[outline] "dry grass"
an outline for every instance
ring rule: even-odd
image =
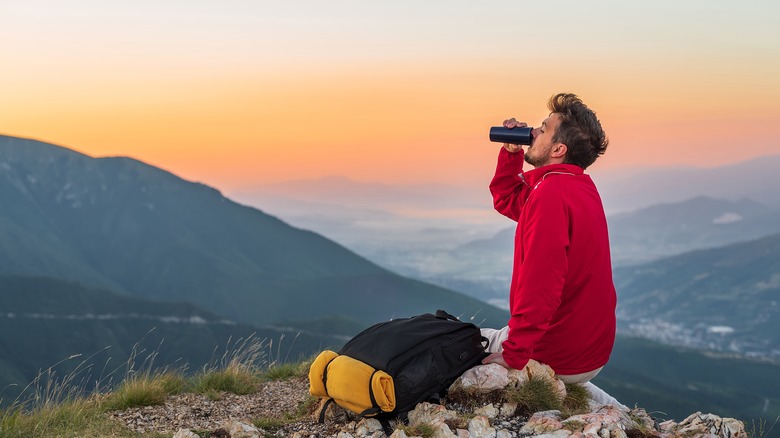
[[[153,372],[156,352],[149,354],[137,366],[137,344],[126,364],[124,378],[109,392],[114,371],[107,376],[99,378],[92,391],[85,391],[89,369],[86,359],[67,375],[59,379],[52,370],[61,362],[41,373],[20,393],[27,394],[26,398],[19,397],[0,413],[0,438],[43,437],[132,437],[155,438],[165,436],[157,433],[138,434],[129,430],[122,424],[110,418],[106,412],[134,407],[162,404],[169,395],[179,393],[187,390],[215,394],[225,391],[240,394],[257,392],[261,369],[265,364],[265,342],[251,336],[228,345],[224,354],[216,361],[192,377],[185,377],[183,366],[178,371],[165,368]],[[65,360],[71,360],[80,356],[75,355]]]

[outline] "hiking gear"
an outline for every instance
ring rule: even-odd
[[[452,383],[466,370],[480,363],[486,355],[487,339],[483,338],[478,327],[471,323],[461,321],[439,309],[435,315],[428,313],[408,318],[402,318],[376,324],[366,329],[347,342],[338,353],[328,350],[321,352],[311,366],[309,371],[310,393],[314,396],[329,398],[341,406],[363,417],[375,417],[382,420],[403,416],[420,402],[440,399]],[[320,417],[322,422],[329,401],[322,410]]]

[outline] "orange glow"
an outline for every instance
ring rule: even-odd
[[[251,69],[240,73],[196,72],[189,76],[164,75],[135,78],[130,74],[92,77],[86,82],[74,75],[38,82],[38,95],[23,86],[4,95],[0,116],[5,134],[30,137],[71,147],[93,156],[127,155],[174,172],[183,177],[227,189],[270,182],[341,174],[359,180],[385,182],[418,182],[451,181],[481,184],[491,174],[496,147],[487,141],[488,128],[513,115],[535,125],[546,116],[546,99],[557,91],[576,91],[599,115],[611,140],[610,150],[596,165],[605,169],[622,166],[684,164],[714,165],[779,152],[780,126],[780,90],[746,86],[712,92],[725,79],[711,76],[699,79],[697,72],[669,71],[667,75],[606,74],[604,66],[585,66],[575,75],[563,67],[529,71],[518,65],[491,68],[499,62],[470,65],[463,59],[445,65],[385,66],[344,65],[318,73],[291,68],[273,73]],[[776,79],[762,76],[758,82],[770,83]]]

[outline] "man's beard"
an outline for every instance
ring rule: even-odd
[[[529,153],[525,153],[527,154],[524,154],[524,161],[531,165],[535,167],[540,167],[544,165],[545,164],[541,158],[543,158],[538,156],[532,157]],[[530,149],[526,152],[530,152]]]

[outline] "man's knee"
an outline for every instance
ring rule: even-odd
[[[505,326],[504,328],[500,329],[482,328],[480,329],[482,336],[488,339],[488,346],[486,351],[490,353],[494,353],[499,352],[503,350],[502,343],[508,338],[509,327]]]

